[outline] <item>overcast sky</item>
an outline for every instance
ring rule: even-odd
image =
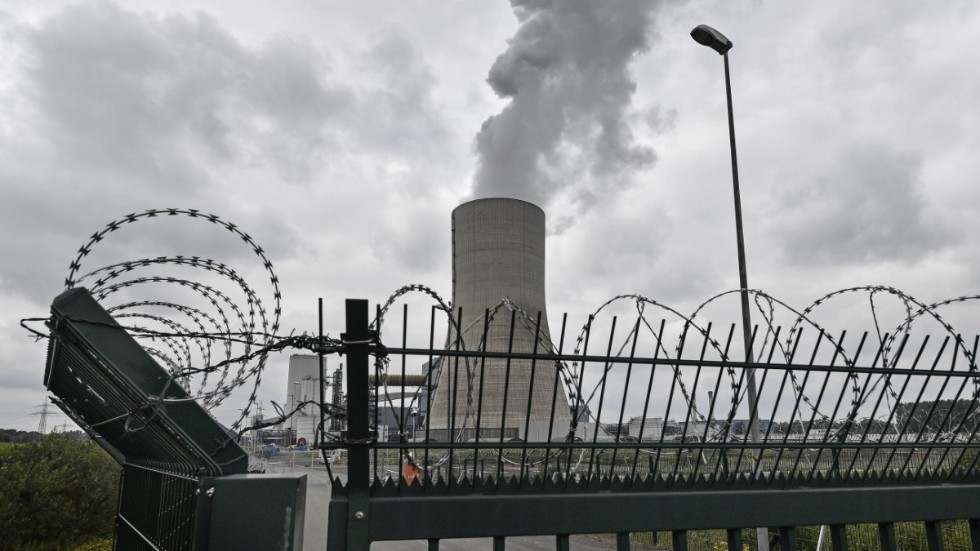
[[[568,311],[577,322],[613,295],[636,292],[688,312],[704,299],[738,285],[722,58],[688,36],[700,22],[719,28],[736,44],[730,55],[750,285],[800,307],[837,288],[871,284],[893,285],[927,302],[977,292],[980,179],[980,71],[976,69],[975,42],[980,33],[980,5],[972,1],[673,2],[419,1],[156,2],[0,1],[0,357],[0,427],[36,428],[46,349],[18,326],[21,318],[46,316],[79,247],[104,225],[131,212],[174,206],[212,212],[248,231],[276,267],[283,296],[282,332],[316,331],[316,298],[324,297],[328,332],[343,330],[342,299],[356,297],[382,303],[400,285],[421,282],[450,297],[450,220],[451,209],[470,197],[511,196],[539,203],[548,216],[547,293],[551,316]],[[262,264],[217,231],[186,220],[170,226],[147,223],[117,232],[84,268],[163,254],[208,254],[237,265],[248,281],[263,282]],[[285,355],[271,356],[260,397],[285,402]],[[736,314],[737,299],[718,315]]]

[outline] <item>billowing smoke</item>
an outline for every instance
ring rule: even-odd
[[[654,0],[510,0],[520,25],[507,50],[497,58],[489,72],[488,83],[498,95],[512,100],[500,113],[485,120],[475,142],[479,156],[474,189],[474,197],[504,196],[528,200],[543,207],[558,201],[577,210],[591,203],[598,196],[629,184],[633,171],[651,165],[655,158],[652,149],[636,143],[627,121],[636,84],[631,77],[630,62],[649,47]]]

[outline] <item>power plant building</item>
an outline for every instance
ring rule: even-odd
[[[453,310],[457,317],[461,309],[460,347],[469,350],[483,350],[484,320],[488,308],[492,313],[484,349],[489,352],[550,353],[552,348],[545,298],[545,214],[540,208],[530,203],[514,199],[491,198],[471,201],[458,206],[452,213]],[[479,414],[480,438],[521,438],[532,442],[566,438],[571,418],[567,398],[554,362],[499,358],[457,359],[446,357],[440,363],[429,422],[432,439],[469,440],[476,436],[476,419]],[[449,345],[456,348],[454,331]],[[511,318],[514,322],[511,342]],[[536,335],[539,312],[540,325]]]
[[[305,402],[298,412],[285,421],[283,429],[291,429],[297,442],[302,439],[311,444],[315,441],[316,431],[320,418],[318,405],[321,397],[319,386],[320,377],[319,356],[306,354],[294,354],[289,357],[286,413],[291,412]],[[324,383],[324,396],[332,396],[326,389],[328,384]]]

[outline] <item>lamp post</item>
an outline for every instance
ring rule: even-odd
[[[707,25],[701,24],[691,31],[692,38],[697,42],[714,50],[723,56],[724,64],[732,170],[737,249],[741,303],[743,338],[746,364],[755,363],[752,347],[752,328],[749,304],[746,263],[737,162],[732,99],[728,55],[728,51],[733,47],[733,43],[719,31]],[[750,411],[749,436],[752,442],[759,442],[761,438],[758,419],[758,394],[754,368],[746,367],[746,378]],[[759,528],[759,549],[768,551],[768,530]],[[758,471],[761,450],[754,450],[755,467]]]

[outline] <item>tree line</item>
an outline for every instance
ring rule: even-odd
[[[892,412],[881,406],[875,418],[857,418],[850,423],[849,433],[897,434],[942,433],[975,434],[980,420],[980,403],[971,398],[967,399],[912,402],[901,402]],[[779,434],[802,434],[812,431],[826,431],[829,427],[832,432],[842,428],[846,421],[839,418],[832,423],[826,419],[807,419],[790,422],[775,422],[772,429]]]
[[[77,548],[86,543],[111,541],[121,472],[120,466],[93,441],[80,439],[71,435],[49,434],[40,441],[0,445],[0,531],[3,549],[40,551]]]

